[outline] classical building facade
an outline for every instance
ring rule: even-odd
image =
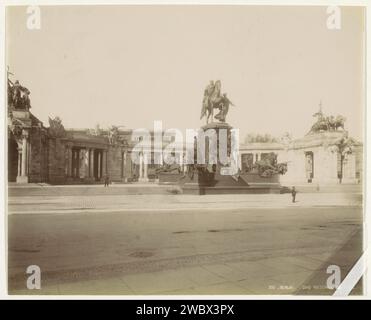
[[[158,165],[153,164],[156,152],[161,156],[161,150],[154,150],[151,146],[152,163],[147,164],[146,153],[140,154],[139,164],[133,163],[131,155],[132,150],[137,141],[132,141],[132,130],[110,130],[64,129],[59,119],[50,119],[47,129],[29,110],[12,110],[8,118],[8,181],[22,183],[38,183],[42,182],[54,184],[99,183],[108,175],[111,181],[119,182],[150,181],[156,179],[156,169]],[[240,167],[242,172],[249,171],[257,161],[264,160],[269,154],[274,153],[278,162],[287,162],[287,174],[281,176],[281,184],[325,184],[338,183],[341,175],[343,183],[358,183],[362,180],[363,146],[358,142],[353,142],[351,152],[343,152],[343,159],[338,147],[344,136],[346,136],[346,131],[322,131],[310,133],[300,139],[278,142],[252,142],[240,145]],[[183,155],[178,155],[181,160]]]
[[[132,161],[132,152],[139,139],[133,139],[133,131],[129,129],[124,130],[114,126],[107,130],[96,129],[65,129],[59,118],[49,119],[49,127],[45,127],[30,111],[29,91],[17,82],[13,84],[8,79],[8,181],[20,183],[49,183],[54,184],[99,183],[107,177],[114,182],[156,181],[156,170],[160,165],[154,163],[156,157],[162,157],[162,150],[155,150],[151,140],[145,148],[145,152],[139,154],[139,161]],[[344,128],[344,117],[325,117],[321,110],[314,115],[318,118],[308,134],[301,139],[263,142],[253,141],[240,145],[240,161],[239,165],[241,172],[247,172],[253,168],[255,164],[273,153],[276,157],[277,162],[287,163],[287,173],[281,177],[281,184],[302,184],[311,183],[322,184],[343,182],[348,183],[358,183],[362,180],[363,145],[348,136]],[[174,154],[180,161],[181,171],[186,169],[182,162],[185,156],[183,146],[181,154]],[[150,153],[152,162],[147,159]]]
[[[131,139],[131,130],[120,131],[120,140],[113,140],[108,131],[82,130],[75,129],[66,131],[58,119],[50,120],[50,128],[45,128],[42,123],[27,110],[13,110],[8,119],[8,181],[22,183],[38,183],[42,182],[56,184],[85,183],[96,183],[104,180],[105,176],[109,174],[111,180],[124,182],[135,180],[141,176],[139,167],[132,163],[130,153],[132,148]],[[146,174],[142,168],[141,174]]]
[[[319,132],[310,133],[302,138],[283,142],[265,142],[244,144],[240,146],[241,164],[242,171],[247,170],[257,161],[261,160],[270,153],[274,153],[277,158],[277,162],[283,162],[287,163],[287,170],[286,174],[281,176],[280,180],[282,185],[311,184],[332,184],[337,183],[341,180],[342,183],[360,183],[362,179],[363,170],[362,166],[363,162],[363,146],[361,143],[354,141],[351,147],[353,151],[343,152],[343,155],[339,149],[339,144],[341,147],[342,139],[348,134],[344,131],[323,131]]]

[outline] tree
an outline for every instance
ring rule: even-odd
[[[278,142],[278,139],[273,136],[269,134],[259,134],[249,133],[245,138],[245,144],[254,143],[273,143]]]
[[[355,140],[349,137],[347,132],[345,132],[343,136],[339,138],[329,147],[331,151],[332,152],[337,154],[340,159],[340,167],[338,173],[338,177],[340,185],[342,182],[343,176],[344,162],[347,155],[352,154],[353,150],[353,148],[357,143]]]

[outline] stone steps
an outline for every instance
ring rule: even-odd
[[[58,196],[81,195],[125,195],[156,194],[171,194],[171,186],[160,186],[156,184],[149,183],[147,184],[134,184],[112,185],[105,187],[102,184],[98,185],[83,185],[49,186],[28,186],[24,185],[19,187],[11,186],[8,189],[8,197],[19,196]]]

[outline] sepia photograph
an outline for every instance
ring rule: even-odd
[[[5,161],[6,251],[7,293],[11,296],[120,296],[124,297],[187,296],[365,296],[366,284],[363,272],[365,240],[364,192],[365,188],[366,36],[366,8],[361,6],[213,5],[50,5],[9,5],[5,7]]]

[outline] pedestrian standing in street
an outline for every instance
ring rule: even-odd
[[[104,181],[104,187],[108,187],[109,185],[109,177],[110,176],[106,175]]]
[[[292,202],[295,203],[296,199],[295,201],[297,192],[294,185],[292,188],[291,195],[292,193]]]

